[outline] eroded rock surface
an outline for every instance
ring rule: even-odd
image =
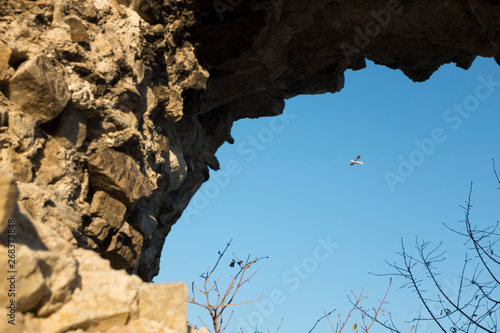
[[[70,98],[70,94],[68,88],[66,80],[66,73],[63,67],[55,60],[42,53],[32,58],[25,62],[18,68],[13,76],[9,79],[7,91],[9,99],[21,107],[25,113],[43,122],[48,121],[58,116],[63,110]]]
[[[285,99],[301,94],[335,93],[343,89],[346,69],[363,70],[367,59],[403,72],[413,81],[424,81],[443,64],[452,62],[466,70],[477,56],[494,57],[500,63],[500,3],[493,0],[442,1],[420,0],[261,0],[257,1],[193,0],[53,0],[35,1],[7,0],[0,2],[0,169],[0,187],[5,194],[0,202],[1,255],[8,254],[9,217],[15,219],[19,255],[26,263],[18,274],[23,291],[19,294],[18,323],[13,332],[64,332],[68,331],[117,332],[185,332],[185,291],[183,286],[153,286],[142,283],[158,275],[160,255],[166,236],[202,183],[208,179],[209,168],[216,170],[220,167],[214,153],[225,141],[232,143],[231,128],[236,119],[278,115],[283,111]],[[158,312],[161,306],[151,306],[153,295],[162,301],[167,318]]]
[[[139,166],[132,158],[125,154],[103,146],[89,156],[88,161],[91,185],[96,190],[108,191],[127,204],[135,202],[141,198],[148,197],[153,193],[147,179],[140,170]]]

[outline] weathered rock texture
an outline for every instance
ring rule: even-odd
[[[0,173],[0,212],[1,252],[6,254],[9,228],[6,218],[13,217],[16,221],[19,262],[18,307],[18,331],[39,332],[91,331],[132,332],[141,329],[148,332],[185,331],[185,310],[176,311],[173,299],[185,297],[182,286],[154,286],[140,281],[151,281],[159,270],[159,259],[166,236],[202,183],[208,179],[208,168],[220,168],[215,153],[225,141],[232,143],[231,128],[234,121],[247,117],[273,116],[282,113],[285,99],[301,94],[315,94],[341,91],[346,69],[362,70],[366,59],[403,71],[412,81],[424,81],[444,63],[453,62],[466,70],[477,56],[500,58],[500,3],[495,0],[267,0],[250,1],[234,0],[42,0],[3,0],[0,4],[0,164],[5,173]],[[151,305],[152,299],[159,299],[172,318],[160,317],[161,304]]]

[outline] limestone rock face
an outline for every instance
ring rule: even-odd
[[[156,284],[146,283],[136,276],[127,274],[125,271],[112,269],[109,262],[93,251],[74,247],[49,226],[29,216],[28,212],[21,205],[13,211],[12,217],[16,222],[16,257],[20,264],[12,268],[17,272],[7,275],[3,272],[0,286],[6,290],[14,288],[16,294],[13,298],[4,293],[0,294],[0,303],[7,304],[14,298],[16,307],[15,326],[4,320],[0,323],[1,332],[39,332],[56,333],[74,330],[94,332],[151,332],[186,333],[187,286],[183,283]],[[0,254],[7,259],[6,233],[0,235]],[[0,313],[6,317],[6,307]]]
[[[211,73],[206,96],[206,103],[202,109],[207,111],[220,106],[236,118],[278,114],[283,106],[279,101],[301,94],[333,93],[341,90],[344,84],[344,73],[348,68],[358,70],[365,67],[365,59],[400,70],[414,81],[426,81],[442,64],[451,62],[462,68],[468,68],[477,55],[499,58],[498,25],[499,5],[493,2],[472,0],[460,3],[444,1],[438,3],[426,0],[405,1],[401,0],[354,1],[290,0],[273,0],[254,2],[238,2],[222,1],[217,3],[207,0],[199,2],[197,8],[202,22],[191,38],[200,45],[197,54],[201,63]]]
[[[46,6],[14,0],[6,0],[0,7],[0,70],[0,140],[1,144],[0,165],[11,173],[18,184],[22,183],[20,200],[32,217],[49,225],[73,245],[91,249],[108,258],[116,258],[119,265],[149,281],[158,273],[160,253],[166,236],[196,191],[207,178],[209,167],[218,168],[215,151],[229,136],[231,119],[215,127],[200,115],[200,105],[210,74],[199,64],[195,46],[188,38],[197,21],[192,4],[177,1],[99,0],[84,1],[68,0],[52,2]]]
[[[0,326],[0,332],[185,332],[185,287],[143,286],[157,275],[164,240],[210,172],[221,168],[215,154],[224,142],[234,143],[230,130],[235,120],[282,114],[286,99],[301,94],[337,93],[343,88],[346,69],[362,70],[368,60],[400,70],[413,81],[424,81],[445,62],[467,69],[477,56],[494,57],[500,63],[500,2],[491,0],[446,1],[424,0],[261,0],[257,1],[167,0],[60,0],[32,1],[0,0],[0,170],[0,176],[0,220],[0,255],[5,257],[7,246],[6,218],[15,221],[19,254],[27,263],[18,280],[26,292],[20,299],[16,328]],[[0,294],[1,305],[8,301],[4,292]]]

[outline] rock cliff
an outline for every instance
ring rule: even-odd
[[[361,70],[367,59],[403,72],[413,81],[424,81],[443,64],[452,62],[466,70],[477,56],[494,57],[500,63],[500,4],[495,0],[259,0],[87,0],[5,0],[0,3],[0,179],[1,256],[6,268],[9,255],[17,257],[12,269],[2,271],[1,305],[15,299],[17,326],[10,326],[4,319],[0,325],[13,332],[52,332],[85,331],[133,332],[140,328],[148,332],[185,332],[185,285],[148,285],[159,270],[159,259],[166,236],[202,183],[208,179],[208,169],[220,169],[215,153],[224,142],[232,143],[231,126],[237,119],[279,115],[284,109],[284,100],[300,94],[336,93],[343,88],[346,69]],[[16,297],[4,297],[13,284],[16,288]],[[7,280],[13,274],[15,284]]]

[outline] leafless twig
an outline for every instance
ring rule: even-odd
[[[233,311],[229,316],[226,322],[224,315],[227,308],[231,306],[247,304],[256,301],[262,297],[262,295],[256,299],[249,301],[234,303],[234,299],[239,289],[253,277],[257,273],[258,268],[247,276],[248,270],[258,261],[268,257],[254,258],[252,260],[249,254],[245,261],[241,260],[233,253],[233,258],[229,266],[232,267],[239,266],[237,274],[231,277],[229,284],[223,292],[219,287],[219,283],[223,275],[221,275],[213,281],[211,281],[212,276],[222,259],[231,242],[230,240],[223,251],[218,253],[219,256],[213,268],[208,267],[206,271],[199,276],[203,279],[203,287],[199,288],[193,281],[192,286],[192,294],[188,298],[188,303],[194,304],[200,306],[208,311],[212,321],[214,333],[223,333],[232,318]],[[203,297],[203,301],[199,302],[196,298],[197,293]],[[203,325],[206,326],[200,318],[199,318]]]

